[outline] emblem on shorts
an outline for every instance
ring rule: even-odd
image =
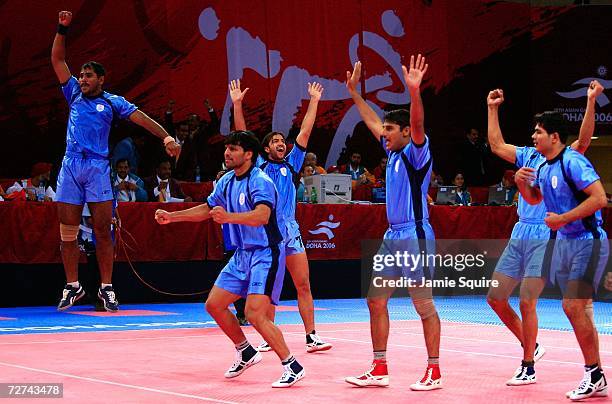
[[[399,166],[400,162],[398,159],[395,164],[395,172],[399,172]]]
[[[551,181],[551,182],[553,189],[556,189],[558,184],[558,180],[557,176],[552,176]]]
[[[96,109],[99,113],[100,112],[104,111],[105,107],[103,106],[105,105],[99,104],[96,105]]]
[[[286,167],[281,167],[280,170],[281,174],[286,177],[287,175],[287,171]]]
[[[244,193],[241,193],[239,197],[239,201],[240,205],[244,205],[245,204],[245,200],[246,198]]]

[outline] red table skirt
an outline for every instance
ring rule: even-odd
[[[196,223],[179,223],[161,226],[154,221],[155,209],[178,210],[197,205],[193,203],[162,204],[158,203],[120,203],[118,210],[124,231],[124,239],[135,249],[128,254],[133,261],[162,261],[217,260],[222,259],[222,247],[220,226],[211,221]],[[321,260],[360,259],[361,240],[381,238],[388,226],[384,205],[318,205],[298,204],[297,219],[300,224],[302,236],[310,259]],[[0,263],[61,263],[60,251],[59,225],[55,203],[38,202],[0,202]],[[448,206],[430,206],[430,221],[434,229],[437,239],[501,239],[508,238],[517,219],[516,208],[485,206],[470,207]],[[612,209],[607,208],[603,211],[606,231],[610,234],[609,218]],[[121,250],[117,256],[117,261],[126,261]],[[135,242],[128,236],[127,231],[134,238]]]

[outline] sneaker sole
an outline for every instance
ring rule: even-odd
[[[224,376],[229,379],[237,377],[244,373],[247,369],[253,366],[261,361],[263,357],[257,352],[245,366],[239,373],[232,374],[228,376],[227,371]]]
[[[258,348],[254,348],[259,352],[268,352],[272,351],[272,348],[270,347],[265,348],[261,348],[257,347]]]
[[[116,312],[118,311],[118,307],[117,309],[112,309],[106,306],[106,302],[101,295],[99,291],[98,293],[98,298],[102,301],[105,311],[110,312]]]
[[[77,295],[72,302],[68,305],[62,308],[58,307],[57,308],[58,311],[64,311],[70,308],[79,300],[86,295],[84,290],[82,290],[81,294]]]
[[[432,390],[441,389],[443,388],[442,383],[437,384],[429,386],[426,385],[414,384],[410,386],[410,389],[414,391],[428,391]]]
[[[348,383],[358,387],[389,387],[389,377],[381,379],[375,379],[361,380],[355,377],[348,377],[343,380]]]
[[[277,382],[276,382],[272,384],[272,388],[287,388],[292,386],[305,377],[305,371],[303,368],[302,371],[296,375],[296,379],[292,382],[291,383],[277,384]]]
[[[607,388],[605,388],[605,390],[598,391],[596,392],[591,396],[589,397],[607,397],[608,395]],[[566,398],[570,399],[570,398],[572,391],[568,391],[570,392],[566,392]],[[576,398],[578,399],[574,399],[571,401],[578,401],[583,399],[585,398],[579,398],[581,399]]]
[[[330,350],[333,346],[334,345],[326,343],[322,345],[315,347],[307,347],[306,350],[307,353],[321,352]]]
[[[506,385],[509,386],[518,386],[534,384],[536,383],[536,379],[532,380],[525,380],[527,381],[519,380],[511,380],[506,382]]]

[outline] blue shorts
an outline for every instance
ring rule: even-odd
[[[381,276],[386,279],[402,277],[413,280],[420,285],[423,278],[429,279],[433,279],[435,265],[427,265],[427,261],[419,257],[423,257],[429,254],[435,254],[435,238],[433,229],[427,220],[419,224],[411,223],[396,225],[390,225],[383,238],[383,242],[378,250],[377,255],[395,255],[399,252],[402,256],[406,253],[415,259],[408,259],[407,265],[385,265],[382,270],[373,272],[373,276]]]
[[[110,177],[110,165],[109,160],[78,157],[67,153],[63,160],[57,183],[56,201],[77,205],[83,205],[87,202],[103,202],[113,200],[113,195]]]
[[[286,221],[287,232],[287,236],[284,241],[285,245],[285,252],[286,256],[290,256],[306,252],[304,246],[298,223],[294,220]]]
[[[570,281],[581,280],[592,285],[596,293],[605,270],[609,255],[609,244],[606,232],[602,228],[597,229],[599,239],[596,239],[592,233],[586,232],[576,236],[574,234],[571,239],[558,231],[552,262],[553,273],[551,275],[551,282],[558,283],[564,295],[567,289],[567,283]]]
[[[272,304],[277,305],[281,294],[285,272],[285,249],[283,244],[278,246],[245,250],[246,249],[237,249],[232,257],[216,279],[215,286],[245,298],[250,294],[255,294],[266,295],[270,297]]]
[[[550,272],[550,259],[553,250],[554,242],[550,241],[551,230],[541,221],[520,221],[515,224],[508,244],[504,250],[496,266],[495,271],[519,281],[525,278],[535,278],[546,277]],[[547,252],[548,245],[548,257],[546,260]]]

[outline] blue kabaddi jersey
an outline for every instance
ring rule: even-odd
[[[559,155],[540,167],[536,181],[534,185],[540,187],[547,210],[558,214],[562,214],[576,208],[587,196],[583,190],[600,178],[587,158],[576,151],[566,147]],[[601,211],[597,211],[593,216],[569,223],[559,229],[559,232],[572,238],[586,232],[593,233],[602,223]]]
[[[73,75],[62,87],[63,94],[68,102],[70,108],[67,128],[66,151],[84,154],[92,154],[106,159],[109,155],[109,135],[114,113],[121,119],[127,119],[138,107],[127,101],[123,97],[104,92],[95,97],[87,97],[83,95],[77,80]]]
[[[386,139],[381,136],[381,143],[388,156],[388,160],[386,172],[386,210],[389,223],[393,225],[428,219],[429,215],[427,201],[427,195],[432,169],[432,160],[429,148],[429,140],[426,135],[423,145],[416,145],[411,142],[400,151],[395,152],[386,150]]]
[[[234,171],[230,171],[219,180],[211,195],[206,200],[211,209],[216,206],[221,206],[231,213],[240,213],[252,211],[258,204],[264,204],[272,209],[268,224],[261,226],[251,226],[236,224],[226,224],[229,234],[229,238],[232,245],[240,249],[246,249],[276,246],[284,239],[286,230],[283,217],[277,213],[278,195],[273,182],[263,171],[256,167],[252,167],[248,172],[241,176],[236,176]]]
[[[534,168],[536,171],[547,159],[533,147],[516,147],[516,160],[515,164],[517,168],[527,167]],[[544,201],[536,205],[531,205],[525,201],[519,192],[518,204],[518,208],[517,212],[520,219],[527,219],[538,220],[543,222],[546,216],[546,207]]]
[[[297,187],[299,183],[300,177],[299,173],[303,164],[306,150],[296,142],[292,150],[283,160],[279,162],[263,159],[259,159],[257,164],[273,181],[279,193],[279,203],[277,208],[280,214],[284,217],[286,221],[295,219],[296,206],[297,200]]]

